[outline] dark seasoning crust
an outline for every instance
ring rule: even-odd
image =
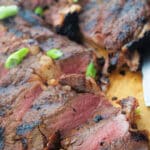
[[[102,57],[98,58],[93,50],[81,44],[83,42],[79,30],[78,20],[82,25],[84,22],[83,16],[89,8],[95,6],[95,1],[92,1],[92,5],[88,4],[88,0],[82,2],[87,5],[85,10],[83,9],[80,20],[77,11],[65,15],[65,20],[62,25],[54,26],[46,21],[46,13],[52,12],[52,8],[58,10],[65,6],[69,7],[73,4],[68,4],[68,0],[61,0],[57,1],[49,0],[44,1],[42,0],[32,1],[28,0],[24,1],[17,1],[13,0],[5,1],[1,0],[0,5],[5,5],[16,4],[21,7],[19,13],[16,17],[9,18],[0,22],[0,106],[0,150],[52,150],[62,149],[73,150],[102,150],[106,149],[117,150],[148,150],[148,141],[146,133],[138,130],[134,125],[133,129],[134,119],[134,113],[137,106],[137,99],[129,97],[120,102],[121,108],[116,108],[112,106],[101,91],[98,83],[104,86],[109,83],[108,74],[103,74],[102,70],[108,61]],[[28,47],[31,53],[17,67],[10,69],[5,69],[4,64],[8,56],[13,52],[22,47]],[[46,52],[53,48],[58,48],[63,52],[63,56],[57,60],[53,60],[46,56]],[[98,71],[96,79],[85,77],[86,69],[91,60]],[[45,10],[45,14],[41,17],[34,14],[33,9],[40,5]],[[118,54],[110,54],[109,67],[114,67],[117,62],[116,58]],[[60,34],[68,36],[67,38],[53,32],[55,31]],[[95,10],[100,9],[98,4]],[[94,27],[94,23],[89,25]],[[53,15],[60,16],[57,13]],[[81,31],[84,37],[84,35],[81,27]],[[89,15],[89,18],[93,16]]]

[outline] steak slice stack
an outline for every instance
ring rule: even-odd
[[[125,149],[134,150],[132,149],[145,150],[149,148],[146,145],[148,139],[144,135],[144,133],[140,132],[135,129],[132,131],[131,121],[133,116],[129,116],[132,118],[127,118],[126,114],[124,113],[133,113],[134,108],[136,108],[135,99],[129,97],[126,99],[122,100],[122,103],[125,103],[125,108],[121,108],[125,111],[121,112],[121,109],[118,113],[113,113],[109,116],[105,118],[103,114],[101,113],[106,113],[107,113],[108,109],[103,109],[103,111],[101,112],[98,111],[95,115],[96,116],[93,121],[92,119],[88,121],[89,122],[72,131],[68,134],[64,136],[66,136],[62,142],[63,147],[66,149],[71,150],[85,150],[83,149],[92,150],[106,150],[104,149],[113,150],[127,150]],[[106,108],[107,106],[103,104],[104,106],[102,107]],[[100,110],[101,108],[98,109]]]
[[[148,1],[144,0],[140,1],[136,0],[129,1],[131,0],[124,1],[122,0],[118,1],[114,0],[103,1],[103,0],[99,1],[87,0],[88,1],[84,1],[83,8],[83,12],[81,15],[81,24],[82,30],[81,30],[85,36],[85,37],[94,42],[102,47],[106,48],[106,49],[115,51],[119,50],[126,44],[132,40],[136,39],[142,30],[144,26],[147,22],[149,18],[149,8]]]
[[[53,33],[48,29],[47,29],[51,34],[42,41],[30,35],[30,31],[34,31],[34,26],[27,26],[31,30],[26,30],[27,36],[22,36],[18,37],[14,32],[10,32],[11,27],[17,29],[24,34],[24,32],[20,29],[25,29],[24,24],[20,24],[18,29],[17,24],[13,25],[8,23],[9,26],[4,26],[5,22],[2,22],[1,26],[3,36],[0,40],[0,46],[1,44],[0,53],[1,62],[0,71],[1,75],[0,80],[0,108],[1,140],[1,149],[11,150],[12,149],[40,149],[44,149],[47,145],[49,136],[53,135],[53,133],[49,131],[47,135],[44,135],[46,130],[47,132],[51,121],[51,117],[55,118],[62,111],[66,112],[66,110],[70,109],[70,104],[75,105],[76,99],[80,102],[80,95],[75,91],[71,90],[71,86],[59,86],[53,87],[48,86],[50,80],[53,79],[58,80],[61,75],[66,74],[70,74],[74,73],[78,75],[81,74],[85,74],[87,66],[91,60],[94,60],[94,55],[92,51],[88,50],[84,47],[72,42],[67,39]],[[30,51],[29,55],[15,68],[7,69],[4,66],[6,60],[9,55],[22,47],[28,47]],[[50,58],[46,56],[45,52],[51,48],[56,48],[60,49],[63,53],[63,57],[55,61]],[[90,98],[87,104],[89,107],[93,102],[94,98],[91,93],[88,95],[93,98]],[[90,114],[97,105],[97,100],[91,108]],[[85,100],[88,93],[83,95],[83,100]],[[81,120],[81,122],[87,120],[88,114],[85,119]],[[13,19],[22,19],[17,16]],[[58,128],[62,128],[58,126],[55,131],[57,132]],[[79,121],[76,126],[81,123],[79,119]],[[44,31],[42,30],[37,32],[40,33]],[[87,113],[87,110],[84,112]]]
[[[148,142],[146,133],[136,130],[134,123],[134,112],[137,106],[136,100],[130,97],[121,101],[122,108],[114,108],[101,91],[94,79],[90,77],[86,77],[87,68],[91,62],[97,67],[96,62],[96,55],[92,50],[76,43],[51,31],[42,18],[34,14],[31,10],[38,6],[52,8],[51,6],[58,7],[68,4],[66,0],[54,1],[50,0],[22,1],[9,0],[8,2],[0,1],[1,5],[19,4],[20,8],[19,13],[15,17],[9,18],[0,22],[0,101],[0,150],[53,150],[60,149],[83,150],[111,149],[114,150],[125,149],[133,150],[135,149],[148,150]],[[29,53],[19,65],[10,69],[6,69],[4,64],[10,54],[23,47],[29,48]],[[60,49],[64,55],[58,59],[54,60],[47,56],[46,57],[46,52],[52,49]]]
[[[80,23],[81,31],[85,38],[85,39],[99,47],[106,48],[111,55],[110,57],[117,57],[118,61],[115,65],[121,66],[126,63],[132,71],[138,70],[140,57],[136,50],[144,51],[145,47],[150,45],[148,45],[149,27],[149,21],[150,13],[149,1],[145,0],[140,1],[136,0],[125,0],[127,1],[122,0],[116,1],[118,0],[109,0],[107,1],[103,0],[97,1],[90,0],[86,0],[81,4],[83,7],[83,11],[80,16]],[[111,66],[111,61],[110,64]]]
[[[113,0],[84,0],[76,4],[65,3],[64,1],[59,1],[53,4],[54,5],[49,5],[48,10],[45,11],[44,16],[46,19],[45,21],[55,27],[57,33],[68,36],[72,40],[76,41],[76,42],[81,42],[82,37],[87,40],[87,42],[92,44],[96,46],[96,48],[103,48],[107,50],[110,58],[109,63],[110,68],[108,68],[108,73],[113,69],[117,67],[122,67],[124,64],[129,66],[131,71],[136,71],[139,69],[140,61],[140,56],[138,51],[142,51],[147,50],[146,47],[149,47],[149,33],[150,27],[149,23],[150,11],[149,1],[147,0],[137,1],[139,0],[126,0],[128,1],[120,0],[121,1]],[[111,62],[114,58],[116,61]],[[80,10],[82,6],[82,11]]]

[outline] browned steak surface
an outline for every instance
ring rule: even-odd
[[[58,87],[51,87],[46,90],[42,91],[36,90],[30,87],[31,88],[25,89],[29,91],[24,96],[24,93],[22,93],[17,97],[19,98],[14,99],[14,103],[17,105],[11,105],[14,106],[12,113],[8,116],[9,115],[5,116],[1,122],[2,127],[5,128],[4,136],[5,138],[4,149],[24,149],[24,146],[28,148],[29,149],[37,149],[42,150],[46,145],[48,139],[44,138],[44,134],[40,131],[39,126],[43,126],[43,121],[47,118],[56,113],[59,109],[61,110],[65,103],[66,103],[77,94],[73,91],[69,91],[69,93],[67,87],[56,86]],[[26,141],[25,143],[22,141]],[[17,100],[20,99],[20,101]]]
[[[60,83],[60,84],[64,85],[68,85],[72,87],[74,89],[79,92],[83,92],[96,93],[101,92],[99,91],[100,89],[96,83],[94,79],[90,78],[87,77],[87,78],[82,74],[69,74],[67,75],[63,75],[61,76],[59,81]]]
[[[66,38],[59,35],[54,34],[53,36],[52,36],[44,42],[40,44],[40,47],[45,51],[47,51],[54,48],[60,49],[63,53],[63,55],[60,59],[55,61],[58,66],[60,67],[61,71],[65,74],[70,74],[74,73],[81,74],[86,72],[87,65],[89,64],[91,60],[94,60],[94,52],[90,49],[78,44],[74,42],[72,42]]]
[[[57,3],[56,2],[55,0],[35,0],[33,1],[29,0],[25,0],[27,1],[23,1],[21,2],[24,7],[32,9],[36,8],[38,6],[44,7],[47,6]]]
[[[117,114],[112,114],[107,118],[106,118],[102,116],[104,115],[99,112],[98,112],[93,120],[89,120],[89,122],[80,127],[75,130],[74,130],[68,134],[62,142],[62,145],[69,150],[85,150],[83,149],[92,150],[106,150],[104,149],[113,150],[124,150],[128,149],[130,150],[134,150],[135,148],[139,150],[148,150],[147,140],[148,142],[148,140],[143,132],[139,132],[135,130],[134,131],[130,131],[131,126],[129,117],[127,121],[127,119],[125,114],[121,114],[121,112],[115,113]],[[125,112],[126,108],[128,113],[129,109],[129,104],[132,109],[130,109],[132,115],[133,108],[136,107],[135,102],[133,98],[129,98],[122,101],[126,101],[122,103],[129,103],[127,107],[123,108],[124,112]],[[107,111],[108,109],[106,111],[106,108],[103,112]]]
[[[97,66],[95,61],[96,57],[92,50],[84,46],[71,41],[66,38],[56,34],[43,21],[45,16],[41,17],[33,13],[35,7],[40,6],[48,11],[57,8],[65,6],[68,2],[64,0],[55,1],[51,0],[32,0],[19,1],[11,0],[5,1],[1,0],[0,5],[5,5],[16,4],[21,8],[17,16],[0,21],[0,111],[0,150],[54,150],[63,148],[70,150],[95,150],[100,149],[104,150],[108,149],[116,150],[125,149],[134,150],[135,147],[138,150],[147,150],[147,137],[145,133],[135,130],[131,132],[132,126],[134,122],[134,111],[137,105],[135,99],[131,98],[126,99],[121,102],[122,109],[113,107],[98,87],[94,79],[85,76],[87,67],[91,61]],[[146,9],[142,9],[146,3],[144,0],[140,2],[136,0],[119,1],[115,0],[99,1],[87,0],[84,4],[83,12],[81,15],[81,26],[84,36],[96,42],[95,39],[101,41],[102,44],[96,43],[108,49],[114,44],[114,49],[117,50],[129,39],[126,38],[132,36],[131,39],[135,37],[134,33],[137,27],[143,27],[143,16],[147,16]],[[29,48],[29,53],[19,65],[10,69],[6,69],[4,65],[8,56],[17,50],[24,47]],[[46,56],[46,52],[52,49],[58,49],[63,52],[63,56],[58,59],[54,60]],[[69,34],[74,22],[65,28]],[[127,21],[125,12],[132,15]],[[69,19],[74,20],[73,16],[69,14]],[[115,27],[119,23],[119,32]],[[120,33],[123,28],[125,28],[125,33]],[[133,6],[133,10],[129,10],[129,6]],[[75,12],[76,19],[78,19],[77,13]],[[131,14],[137,12],[137,16]],[[129,26],[123,26],[123,21],[125,25],[129,24]],[[132,18],[135,24],[131,23]],[[86,22],[89,25],[87,30]],[[118,41],[115,46],[114,42]],[[110,43],[107,41],[111,39]],[[108,25],[106,22],[108,19]],[[58,19],[54,17],[53,19]]]
[[[68,131],[86,121],[93,113],[93,112],[100,100],[99,97],[89,93],[83,94],[78,94],[76,91],[72,90],[70,86],[62,86],[50,87],[47,89],[50,79],[58,79],[61,74],[75,73],[84,75],[88,64],[94,59],[94,55],[92,51],[86,49],[85,47],[70,41],[66,38],[57,35],[50,31],[51,33],[45,42],[38,40],[31,36],[19,37],[15,34],[11,32],[6,32],[14,25],[7,23],[11,26],[5,28],[3,23],[2,34],[4,35],[0,40],[0,56],[1,60],[0,71],[1,75],[0,80],[0,98],[2,99],[0,103],[0,111],[1,115],[0,120],[3,139],[1,140],[4,150],[18,149],[43,149],[50,142],[49,137],[58,132],[59,128],[63,131]],[[17,66],[15,68],[7,69],[4,66],[6,59],[10,54],[23,47],[28,47],[30,51],[27,57]],[[46,51],[53,48],[59,48],[63,53],[62,58],[54,61],[45,54]],[[74,109],[71,107],[78,107],[82,102],[83,108],[77,113],[76,118],[77,119],[76,124],[70,125],[66,118],[67,112],[71,121],[74,116]],[[84,111],[85,116],[80,116],[80,111]],[[85,109],[84,105],[86,100],[87,101],[86,106],[90,109]],[[27,26],[32,32],[34,27]],[[24,23],[19,25],[24,29]],[[27,35],[31,33],[27,29]],[[54,123],[57,126],[50,126]],[[65,121],[59,123],[61,119]],[[65,123],[67,126],[62,127]],[[46,133],[45,131],[51,131]]]
[[[45,147],[50,146],[51,140],[51,136],[56,133],[59,132],[61,136],[64,135],[72,129],[79,126],[83,123],[87,122],[96,112],[96,109],[100,114],[100,112],[107,118],[113,113],[115,114],[118,110],[113,108],[106,100],[103,95],[96,95],[88,93],[81,93],[79,94],[68,86],[63,86],[57,85],[59,86],[52,87],[52,86],[43,91],[39,89],[32,88],[28,89],[28,93],[24,94],[23,92],[15,99],[11,106],[12,107],[14,106],[12,113],[9,115],[5,115],[1,122],[1,126],[5,129],[4,133],[5,141],[4,145],[6,150],[14,148],[17,149],[23,149],[25,145],[29,149],[37,149],[41,150]],[[106,108],[105,107],[109,108],[109,111],[105,112]],[[27,141],[24,144],[23,140]]]
[[[10,0],[4,1],[6,0],[1,0],[0,3],[0,5],[14,5],[18,4],[18,1],[16,0]]]
[[[122,46],[137,37],[142,28],[149,18],[149,6],[147,0],[141,0],[143,1],[135,0],[104,0],[92,0],[88,1],[85,1],[83,5],[83,12],[80,17],[81,21],[80,26],[81,26],[81,30],[84,36],[84,37],[100,46],[110,50],[116,50],[114,51],[121,49]]]

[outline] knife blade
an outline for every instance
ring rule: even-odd
[[[147,52],[145,52],[142,56],[143,61],[142,64],[142,75],[143,89],[144,97],[145,105],[148,107],[150,107],[150,52],[148,55],[148,49]]]

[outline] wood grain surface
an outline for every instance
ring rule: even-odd
[[[150,108],[147,108],[145,105],[143,96],[142,81],[142,77],[141,73],[132,73],[128,71],[127,71],[125,76],[121,75],[120,74],[118,70],[111,75],[110,80],[111,84],[107,92],[107,97],[108,97],[110,101],[114,95],[115,96],[119,98],[117,99],[121,99],[129,96],[133,96],[137,99],[139,103],[140,115],[140,119],[137,120],[137,122],[139,129],[146,129],[150,134]],[[114,100],[113,103],[115,103]]]

